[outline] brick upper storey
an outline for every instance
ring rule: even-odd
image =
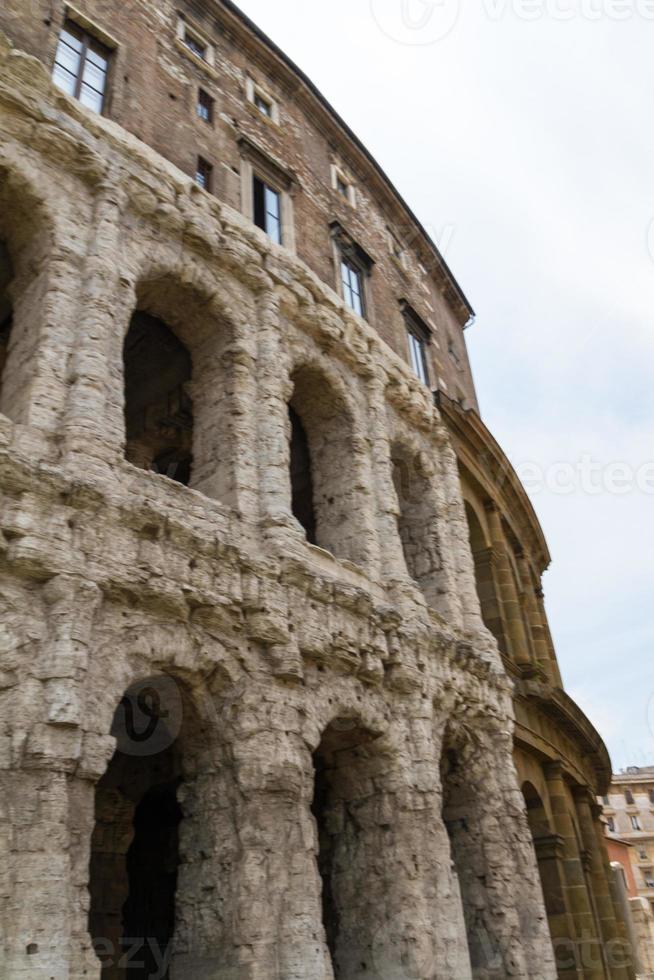
[[[204,168],[211,192],[230,206],[254,218],[252,179],[257,176],[280,193],[283,240],[316,275],[343,295],[339,253],[344,247],[362,270],[366,318],[397,354],[411,362],[410,335],[412,329],[424,346],[428,384],[468,407],[478,407],[463,332],[473,312],[435,246],[381,169],[309,81],[232,3],[156,0],[79,0],[75,6],[56,0],[32,0],[27,11],[23,0],[5,0],[0,11],[0,28],[16,44],[54,69],[61,32],[66,23],[106,51],[108,66],[103,112],[192,177]]]

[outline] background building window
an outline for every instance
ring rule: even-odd
[[[361,270],[350,260],[345,258],[341,258],[341,275],[343,291],[343,296],[347,305],[356,313],[360,316],[364,316],[365,311],[365,307],[363,295],[363,276]]]
[[[615,833],[615,822],[613,818],[609,817],[607,820],[607,824],[608,828],[611,833]]]
[[[195,178],[196,183],[205,190],[210,192],[212,188],[212,180],[213,168],[211,164],[201,157],[198,157]]]
[[[628,790],[625,790],[625,798],[627,805],[634,805],[634,797],[632,792],[630,789],[626,789]]]
[[[654,789],[653,789],[649,791],[649,798],[650,804],[654,805]]]
[[[632,815],[630,819],[631,819],[631,825],[633,830],[638,831],[641,829],[638,817],[634,815]]]
[[[282,245],[281,198],[281,194],[255,175],[253,180],[254,216],[254,223],[260,228],[277,244]]]
[[[106,94],[110,52],[107,48],[68,20],[61,32],[55,58],[53,73],[53,80],[57,86],[89,108],[99,113],[103,111]]]
[[[202,89],[199,89],[198,93],[197,110],[197,115],[205,122],[209,124],[213,123],[214,107],[214,100],[209,94]]]

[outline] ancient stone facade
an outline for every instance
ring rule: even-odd
[[[384,175],[297,69],[228,4],[87,0],[80,9],[47,0],[9,0],[0,11],[0,480],[0,940],[0,977],[12,980],[161,977],[185,980],[446,980],[553,979],[556,969],[530,826],[515,768],[513,692],[504,651],[482,619],[452,424],[430,389],[449,392],[477,418],[463,335],[471,311],[445,264]],[[582,785],[604,749],[587,722],[562,694],[550,650],[548,698],[569,719],[567,760],[587,738],[594,748],[577,774]],[[576,870],[562,807],[554,802],[569,893]],[[569,773],[557,757],[551,772],[552,800],[567,794]],[[601,871],[581,804],[582,833],[602,902]],[[574,976],[629,976],[579,967]],[[542,616],[539,651],[548,645]]]

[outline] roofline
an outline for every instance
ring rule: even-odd
[[[278,58],[295,74],[318,100],[348,137],[374,168],[405,211],[411,221],[415,224],[429,246],[433,251],[443,272],[469,315],[468,320],[464,325],[464,329],[471,324],[475,317],[475,312],[444,258],[431,237],[386,173],[360,139],[328,101],[315,84],[276,43],[269,38],[232,0],[217,0],[217,2],[238,19]]]

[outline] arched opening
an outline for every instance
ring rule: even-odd
[[[11,332],[13,320],[13,310],[9,290],[13,275],[12,265],[6,245],[0,241],[0,400]]]
[[[483,622],[496,639],[501,653],[507,657],[508,650],[495,578],[493,550],[488,543],[478,516],[469,502],[465,500],[465,509],[469,532],[469,537],[474,563],[476,587],[480,605]]]
[[[35,376],[42,369],[52,374],[49,392],[55,397],[56,386],[52,382],[63,383],[58,372],[41,358],[42,333],[45,319],[43,309],[48,280],[48,263],[51,234],[51,226],[42,204],[20,178],[0,168],[0,412],[16,422],[26,423],[30,421]],[[45,398],[39,406],[40,412],[45,410]]]
[[[171,276],[141,281],[136,292],[136,307],[125,338],[123,350],[124,389],[124,421],[126,433],[126,458],[136,466],[157,472],[231,506],[237,503],[236,480],[236,441],[241,415],[234,390],[236,369],[232,327],[223,316],[216,297],[208,296]]]
[[[291,472],[292,510],[294,516],[304,528],[308,542],[316,545],[316,519],[314,507],[313,484],[311,468],[311,460],[307,435],[298,414],[289,405],[289,414],[291,426],[290,466]]]
[[[375,913],[371,896],[366,889],[366,877],[370,872],[369,864],[380,845],[371,840],[371,834],[378,829],[372,815],[379,810],[372,784],[375,773],[379,772],[380,756],[374,745],[376,736],[352,719],[341,719],[332,723],[325,731],[319,746],[314,754],[315,786],[312,812],[316,823],[318,842],[318,865],[322,886],[322,919],[335,980],[360,974],[362,961],[370,960],[369,936],[374,932]],[[372,975],[373,964],[368,962]]]
[[[191,480],[193,453],[193,407],[190,391],[192,365],[190,353],[164,322],[138,310],[132,317],[124,345],[126,459],[141,468],[152,470],[188,486]]]
[[[526,781],[522,787],[529,826],[532,835],[549,927],[554,944],[557,961],[562,975],[567,975],[566,970],[575,959],[574,952],[571,948],[571,940],[565,896],[565,887],[562,870],[563,866],[563,841],[553,832],[543,800],[533,783]]]
[[[170,677],[159,676],[140,681],[128,689],[115,712],[111,732],[117,740],[117,749],[95,791],[95,824],[91,843],[89,928],[96,954],[102,964],[102,980],[168,979],[178,916],[177,894],[181,862],[180,833],[183,821],[193,815],[182,810],[179,799],[180,790],[193,784],[199,749],[205,738],[186,692]]]
[[[397,442],[392,445],[391,454],[394,486],[397,498],[398,531],[408,573],[420,588],[429,604],[437,610],[440,598],[439,577],[442,567],[438,534],[438,513],[430,477],[421,453],[410,450],[405,444]]]
[[[292,512],[305,531],[308,541],[342,558],[361,564],[366,563],[368,548],[365,532],[365,498],[370,495],[358,473],[357,450],[355,444],[353,418],[344,398],[318,369],[312,366],[303,366],[292,374],[293,393],[289,406],[289,459]]]

